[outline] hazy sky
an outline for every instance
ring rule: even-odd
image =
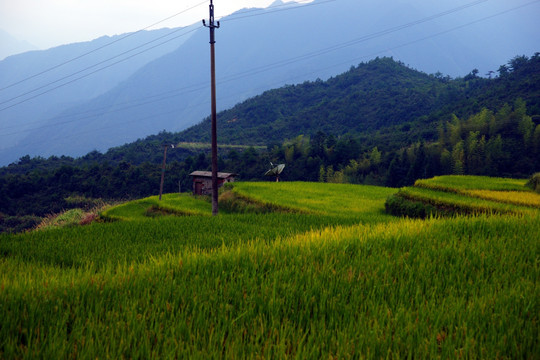
[[[62,44],[90,40],[105,35],[112,35],[136,31],[175,14],[199,4],[196,8],[160,24],[156,28],[185,26],[208,17],[208,6],[211,1],[195,0],[0,0],[0,28],[19,40],[25,40],[42,49]],[[251,7],[267,7],[276,0],[214,0],[216,18],[227,15],[242,8]],[[309,2],[309,0],[297,0],[297,2]]]

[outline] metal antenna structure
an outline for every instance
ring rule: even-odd
[[[265,175],[266,176],[275,176],[276,180],[276,182],[279,182],[280,175],[283,171],[285,167],[285,164],[282,164],[276,165],[271,162],[270,161],[271,169],[266,172]]]
[[[216,88],[215,65],[215,51],[214,47],[215,43],[215,29],[220,27],[219,21],[215,22],[214,17],[214,8],[213,1],[210,0],[209,11],[209,24],[207,25],[204,19],[202,21],[204,26],[209,28],[210,32],[210,44],[211,66],[211,109],[212,113],[211,118],[211,135],[212,179],[212,215],[215,216],[218,214],[218,169],[217,146],[217,125],[216,102]]]

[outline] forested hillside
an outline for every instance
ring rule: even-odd
[[[540,114],[540,55],[536,55],[529,59],[524,56],[518,56],[499,68],[499,77],[492,79],[479,77],[476,69],[463,78],[451,79],[440,74],[430,75],[411,69],[390,58],[379,58],[352,68],[347,72],[326,81],[307,82],[299,85],[293,85],[266,92],[219,114],[218,119],[220,140],[225,143],[266,144],[294,138],[300,134],[313,135],[320,131],[338,136],[349,135],[371,140],[374,145],[388,144],[390,149],[396,145],[387,140],[408,143],[413,136],[417,139],[434,140],[437,135],[438,122],[449,120],[452,114],[462,117],[470,116],[483,108],[498,109],[506,103],[512,103],[518,98],[525,100],[531,114]],[[209,141],[209,118],[182,133],[180,139],[189,141],[200,140]]]
[[[540,168],[540,54],[529,58],[519,55],[500,68],[498,76],[492,79],[480,78],[475,71],[463,78],[455,79],[426,75],[387,58],[370,61],[325,82],[316,81],[269,91],[219,114],[219,143],[224,144],[264,145],[266,150],[249,147],[223,147],[220,151],[219,170],[237,172],[242,180],[263,180],[270,161],[287,164],[281,179],[288,181],[298,180],[373,184],[398,187],[412,184],[416,179],[445,174],[468,174],[498,176],[528,177]],[[53,157],[48,159],[24,157],[17,163],[0,169],[0,220],[4,231],[31,227],[43,216],[72,207],[91,206],[96,198],[109,199],[123,199],[147,196],[158,193],[164,144],[179,145],[182,141],[207,142],[208,124],[204,122],[181,133],[172,134],[165,132],[110,150],[104,154],[93,152],[81,158]],[[169,151],[164,192],[191,191],[190,171],[210,169],[207,147],[181,145]]]
[[[464,76],[476,67],[480,76],[485,76],[516,55],[538,52],[536,2],[518,4],[514,1],[471,1],[439,0],[435,2],[412,0],[393,1],[392,6],[383,6],[378,2],[351,0],[316,0],[307,2],[276,2],[267,9],[244,9],[229,16],[220,15],[221,29],[216,36],[217,110],[229,109],[238,103],[268,90],[319,78],[324,80],[344,72],[351,66],[378,56],[393,56],[409,66],[429,74],[438,72],[452,77]],[[124,40],[102,38],[93,42],[11,57],[0,63],[0,89],[101,46],[101,50],[12,87],[4,89],[0,95],[0,126],[9,127],[0,132],[0,165],[6,165],[27,154],[34,156],[66,155],[79,157],[95,149],[102,151],[161,131],[178,132],[196,124],[210,113],[208,81],[209,61],[208,34],[197,15],[196,23],[189,27],[141,32]],[[325,124],[329,120],[341,120],[343,114],[355,125],[353,131],[382,125],[381,120],[372,117],[382,115],[389,117],[385,122],[394,123],[409,112],[426,111],[447,100],[436,78],[376,62],[361,66],[357,71],[325,83],[326,87],[341,96],[341,100],[329,99],[317,85],[302,90],[302,106],[309,105],[305,110],[309,120]],[[335,131],[336,122],[321,130],[339,135],[347,124]],[[356,111],[365,115],[366,125],[358,127]],[[307,134],[305,120],[300,113],[298,130]],[[287,118],[289,109],[280,106],[278,114]],[[394,107],[379,113],[378,103]],[[351,81],[358,85],[358,89],[349,89]],[[464,95],[458,84],[456,95]],[[298,95],[300,89],[287,89]],[[411,91],[396,88],[402,85]]]

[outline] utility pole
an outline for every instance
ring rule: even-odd
[[[218,214],[218,170],[217,147],[217,125],[216,102],[216,91],[215,68],[215,51],[214,47],[215,41],[215,29],[220,27],[219,20],[216,25],[214,18],[214,9],[213,0],[210,0],[209,11],[209,23],[207,26],[205,20],[202,20],[204,26],[209,28],[210,32],[211,69],[211,109],[212,113],[211,118],[211,135],[212,179],[212,215],[215,216]]]
[[[174,148],[174,145],[170,144],[165,144],[163,145],[164,149],[164,155],[162,165],[161,179],[160,184],[159,201],[161,201],[162,197],[163,188],[164,182],[164,177],[166,164],[166,160],[167,150],[169,147]]]

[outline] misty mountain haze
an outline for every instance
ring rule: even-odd
[[[13,55],[29,51],[38,49],[36,46],[31,44],[26,41],[20,40],[14,37],[4,30],[0,29],[0,61],[7,57]]]
[[[147,31],[111,37],[105,36],[90,42],[65,45],[42,51],[34,51],[18,55],[11,56],[0,62],[0,109],[6,109],[0,111],[0,127],[3,131],[0,135],[0,149],[15,145],[27,135],[23,130],[39,128],[46,120],[79,103],[85,102],[111,89],[130,76],[138,69],[150,61],[176,49],[187,37],[174,38],[188,30],[179,28]],[[151,48],[154,44],[175,39],[158,47]],[[154,43],[145,44],[156,39],[161,39]],[[17,102],[31,99],[18,105]],[[111,47],[106,45],[116,41]],[[140,52],[138,56],[131,56]],[[127,37],[121,41],[117,40]]]
[[[515,7],[520,4],[479,5],[458,9],[471,2],[440,1],[435,4],[424,1],[388,2],[388,6],[355,0],[316,0],[312,5],[290,9],[295,5],[266,10],[264,16],[256,16],[262,13],[244,10],[220,20],[222,27],[216,33],[216,52],[218,109],[222,110],[271,88],[318,78],[324,79],[342,72],[351,66],[378,56],[390,56],[426,73],[440,72],[445,75],[463,76],[477,67],[480,75],[496,70],[517,54],[533,54],[539,47],[539,42],[534,34],[536,23],[534,11],[511,12],[489,19],[485,18]],[[150,56],[129,67],[131,60],[20,105],[0,112],[0,164],[8,164],[23,155],[81,155],[95,149],[102,150],[164,130],[178,131],[200,122],[209,112],[209,58],[207,30],[201,27],[181,44],[171,41],[161,55]],[[0,62],[0,87],[36,72],[16,73],[14,69],[31,69],[44,58],[35,58],[45,52],[35,52],[12,57]],[[72,69],[49,73],[47,79],[27,85],[28,90],[100,61],[89,57],[84,65],[74,62]],[[74,45],[58,48],[70,53],[60,55],[47,63],[46,68],[76,56],[81,50]],[[2,102],[21,92],[10,90],[0,93]],[[118,53],[117,45],[127,49],[134,46],[123,41],[110,47]],[[442,16],[443,12],[451,9],[457,10]],[[147,33],[149,39],[157,34]]]

